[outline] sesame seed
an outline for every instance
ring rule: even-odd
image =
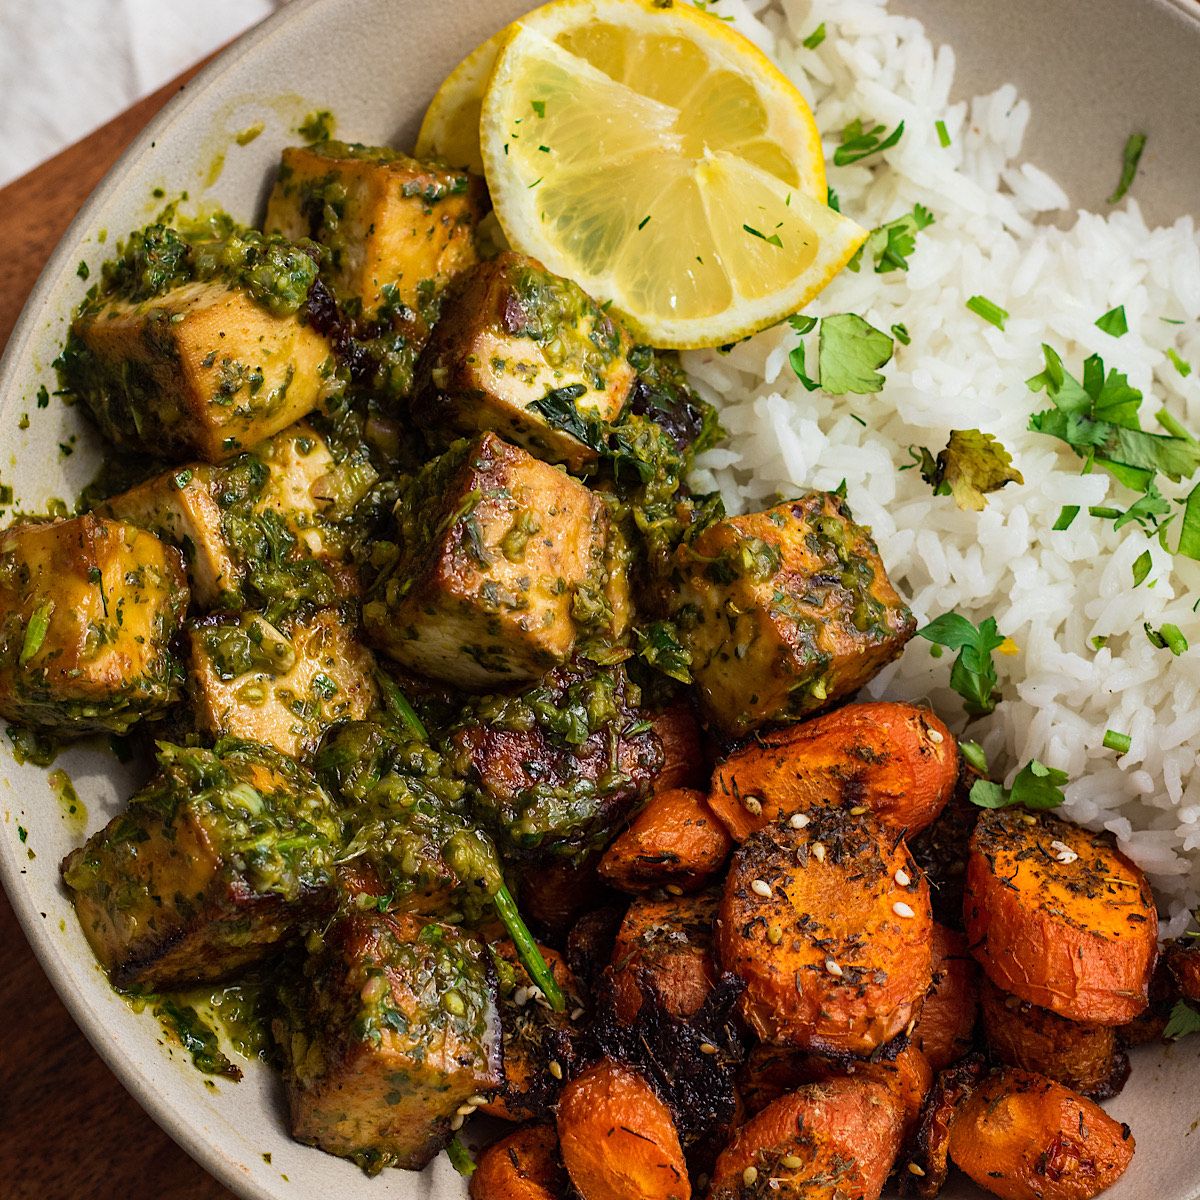
[[[915,914],[914,908],[902,901],[893,903],[892,910],[897,916],[904,918],[913,918]]]
[[[1029,814],[1022,814],[1022,821],[1027,825],[1031,826],[1036,825],[1037,821],[1036,818]]]
[[[528,986],[521,986],[516,989],[513,997],[514,1003],[519,1007],[524,1007],[528,1001],[530,992]]]
[[[839,964],[832,958],[826,958],[824,965],[827,972],[836,977],[842,977],[844,973]]]
[[[475,1107],[480,1107],[487,1103],[487,1098],[481,1094],[475,1094],[467,1098],[467,1103]]]
[[[909,886],[911,882],[911,878],[907,872],[902,868],[896,870],[894,877],[895,882],[900,886],[905,887]]]
[[[856,816],[860,816],[864,814],[869,810],[865,805],[856,805],[849,809],[850,815]]]
[[[824,845],[820,842],[815,842],[811,848],[812,856],[819,862],[825,862],[826,853]]]
[[[790,1170],[795,1170],[799,1168],[803,1165],[802,1159],[795,1155],[786,1155],[780,1161],[780,1165]]]
[[[560,1081],[563,1077],[563,1071],[561,1066],[557,1060],[551,1060],[548,1065],[548,1069],[553,1078]]]
[[[749,1166],[743,1171],[742,1176],[743,1185],[748,1187],[754,1185],[758,1177],[758,1170],[753,1166]]]
[[[916,1162],[911,1162],[907,1164],[907,1169],[910,1174],[920,1177],[924,1177],[927,1173]]]
[[[767,930],[767,939],[773,945],[778,945],[782,940],[783,934],[782,927],[776,923],[769,926]]]
[[[570,1015],[570,1019],[574,1021],[578,1020],[585,1015],[585,1009],[581,1006],[573,1010]]]
[[[456,1115],[450,1122],[450,1127],[452,1131],[457,1131],[461,1129],[464,1123],[464,1117],[460,1115]]]
[[[469,1103],[467,1103],[458,1107],[455,1114],[464,1118],[473,1114],[476,1110],[476,1106]]]
[[[768,899],[771,895],[771,890],[770,886],[766,881],[757,878],[751,881],[751,889],[755,894]]]
[[[800,830],[809,824],[810,818],[804,813],[797,812],[790,817],[789,822],[792,829]]]
[[[1079,855],[1075,852],[1066,844],[1059,840],[1053,840],[1050,844],[1051,849],[1055,851],[1056,860],[1060,863],[1065,865],[1077,861]]]
[[[929,739],[933,744],[938,745],[942,744],[944,741],[944,735],[936,729],[932,728],[927,729]]]
[[[672,896],[682,896],[683,890],[679,885],[673,884],[669,884],[665,886],[665,891]]]
[[[762,805],[760,800],[752,795],[742,797],[742,805],[751,816],[760,816],[762,812]]]
[[[700,1044],[700,1049],[702,1053],[709,1055],[714,1055],[718,1053],[718,1049],[715,1045],[705,1042]]]

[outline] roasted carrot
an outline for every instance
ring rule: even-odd
[[[956,740],[942,722],[928,710],[903,703],[852,704],[815,719],[764,735],[717,766],[709,795],[709,804],[737,842],[781,817],[819,805],[845,804],[868,807],[884,824],[914,832],[930,824],[948,801],[957,777],[959,759]]]
[[[643,1000],[643,989],[650,988],[668,1013],[689,1018],[702,1006],[718,976],[713,955],[713,930],[719,895],[713,890],[687,897],[637,897],[630,905],[614,943],[612,962],[607,974],[612,1003],[618,1019],[628,1024],[634,1020]]]
[[[503,1082],[500,1091],[479,1110],[506,1120],[519,1121],[544,1117],[557,1097],[564,1077],[569,1076],[578,1055],[579,1033],[573,1014],[582,1015],[576,982],[563,957],[548,947],[540,947],[543,958],[567,1000],[566,1011],[556,1013],[546,1004],[519,960],[515,946],[507,938],[492,943],[498,983],[497,992],[503,1043]]]
[[[726,879],[717,928],[718,956],[723,967],[745,980],[742,1013],[762,1041],[829,1053],[867,1055],[910,1027],[931,982],[931,920],[928,888],[900,838],[869,814],[842,808],[811,809],[802,828],[789,823],[754,834],[736,853]]]
[[[1118,1042],[1116,1027],[1075,1022],[1002,992],[985,977],[981,987],[981,1019],[987,1047],[993,1058],[1003,1064],[1044,1075],[1093,1099],[1106,1099],[1118,1093],[1129,1075],[1129,1061]]]
[[[950,1155],[954,1163],[981,1187],[1006,1200],[1089,1200],[1116,1182],[1127,1168],[1135,1149],[1129,1127],[1116,1122],[1094,1103],[1046,1077],[1008,1067],[985,1078],[954,1116],[950,1129]]]
[[[959,1059],[970,1050],[978,1009],[978,969],[968,950],[965,937],[960,933],[935,922],[933,926],[933,980],[913,1033],[914,1043],[924,1052],[934,1072],[940,1071]]]
[[[655,792],[678,788],[704,788],[708,783],[710,758],[706,755],[700,727],[693,706],[685,701],[679,701],[651,716],[651,726],[661,741],[665,761],[653,784]]]
[[[572,1183],[585,1200],[689,1200],[691,1189],[684,1157],[670,1110],[636,1070],[605,1057],[566,1085],[560,1098],[557,1124],[563,1160]]]
[[[753,1116],[784,1095],[808,1084],[836,1078],[869,1079],[888,1088],[902,1104],[904,1135],[916,1124],[926,1096],[932,1085],[933,1073],[925,1056],[911,1042],[891,1060],[862,1061],[849,1058],[835,1058],[760,1044],[751,1049],[738,1076],[738,1092],[747,1112]]]
[[[674,788],[657,792],[626,830],[609,847],[599,864],[599,876],[613,886],[627,892],[636,893],[662,887],[692,891],[703,886],[724,864],[733,845],[724,827],[709,810],[703,791]]]
[[[982,1054],[973,1053],[936,1076],[920,1117],[915,1135],[906,1143],[904,1161],[897,1169],[897,1175],[906,1185],[905,1190],[927,1200],[937,1197],[944,1186],[950,1170],[950,1134],[954,1118],[988,1070]]]
[[[469,1184],[470,1200],[562,1200],[568,1185],[567,1174],[562,1163],[556,1130],[552,1125],[526,1125],[487,1147],[479,1156]]]
[[[744,1200],[748,1197],[767,1196],[790,1200],[829,1200],[836,1196],[877,1200],[901,1143],[902,1107],[891,1091],[875,1081],[855,1078],[834,1078],[822,1083],[810,1084],[779,1098],[744,1125],[719,1157],[714,1168],[707,1200]]]
[[[1128,1022],[1147,1006],[1149,984],[1157,953],[1157,915],[1150,889],[1143,873],[1111,845],[1109,839],[1044,813],[1036,816],[1018,809],[985,810],[971,837],[963,915],[969,944],[984,971],[1001,990],[1076,1021],[1114,1025]]]
[[[963,926],[963,897],[970,838],[982,810],[969,801],[970,784],[977,777],[964,766],[950,800],[934,822],[915,835],[906,838],[914,859],[925,874],[930,884],[935,919],[950,928],[960,930]]]
[[[523,866],[519,878],[519,898],[521,910],[527,919],[553,939],[565,934],[580,914],[601,902],[607,893],[597,874],[598,855],[593,853],[578,859],[551,860]]]

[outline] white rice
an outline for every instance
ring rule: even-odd
[[[1066,212],[1068,198],[1053,178],[1019,158],[1030,107],[1011,86],[952,105],[953,51],[933,45],[919,22],[890,13],[880,0],[722,0],[720,11],[776,59],[812,102],[830,159],[842,126],[857,117],[907,129],[895,149],[829,173],[844,211],[866,226],[879,225],[923,203],[937,222],[919,235],[909,272],[842,274],[807,311],[859,313],[882,331],[901,321],[911,333],[911,346],[899,346],[878,395],[835,397],[802,389],[786,359],[798,336],[784,325],[723,353],[698,350],[684,360],[699,389],[718,406],[730,439],[700,459],[693,482],[700,490],[720,489],[731,512],[746,511],[807,487],[833,489],[845,478],[854,515],[872,527],[888,570],[921,622],[953,609],[977,621],[992,615],[1020,652],[997,658],[1004,699],[990,717],[969,725],[947,679],[953,654],[936,660],[920,638],[869,689],[874,696],[929,699],[941,716],[982,742],[994,767],[1010,772],[1034,757],[1070,773],[1066,813],[1093,829],[1106,828],[1149,874],[1175,930],[1200,899],[1200,773],[1194,766],[1200,726],[1200,622],[1191,605],[1200,592],[1200,564],[1174,558],[1139,530],[1088,516],[1087,505],[1129,506],[1134,497],[1102,473],[1080,476],[1080,461],[1061,442],[1027,430],[1029,414],[1050,405],[1023,382],[1042,368],[1041,342],[1052,344],[1077,376],[1083,358],[1095,351],[1145,393],[1144,423],[1164,404],[1191,429],[1200,429],[1200,369],[1183,379],[1164,354],[1168,347],[1200,366],[1200,240],[1190,216],[1165,229],[1147,229],[1134,198],[1105,214]],[[1026,480],[992,495],[983,513],[961,512],[949,497],[934,497],[917,470],[902,471],[910,444],[944,448],[950,428],[980,428],[999,437]],[[1178,624],[1194,647],[1179,657],[1151,645],[1142,628]],[[978,292],[1011,313],[1003,333],[964,307]],[[1095,328],[1094,319],[1120,303],[1125,306],[1130,332],[1118,340]],[[1134,590],[1131,564],[1147,548],[1154,562],[1148,580]],[[1101,745],[1109,728],[1132,737],[1130,752],[1120,756]],[[1083,507],[1068,531],[1050,530],[1065,503]],[[828,36],[815,52],[799,44],[823,20]],[[939,145],[937,120],[944,120],[952,144]],[[1168,497],[1188,490],[1159,480]]]

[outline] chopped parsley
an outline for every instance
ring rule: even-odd
[[[640,221],[637,227],[639,231],[643,229],[649,222],[651,219],[651,215],[648,214]]]
[[[1166,355],[1180,376],[1186,378],[1191,374],[1192,370],[1191,364],[1185,360],[1172,348],[1166,349]]]
[[[931,211],[918,203],[911,212],[872,230],[867,239],[847,264],[851,271],[858,272],[864,255],[874,260],[875,273],[887,273],[897,270],[908,270],[908,258],[915,250],[917,233],[933,224],[935,219]]]
[[[812,391],[819,387],[833,395],[874,393],[882,389],[884,378],[877,370],[891,360],[893,348],[892,339],[855,314],[837,314],[819,319],[801,314],[796,314],[788,318],[789,325],[803,337],[819,325],[818,344],[819,379],[808,376],[804,344],[799,344],[789,353],[789,362],[794,372],[806,389]]]
[[[82,280],[87,280],[90,274],[90,270],[86,261],[81,261],[78,265],[76,272],[77,276]]]
[[[1122,168],[1117,187],[1107,201],[1110,205],[1118,203],[1126,194],[1133,183],[1147,139],[1145,133],[1136,133],[1129,136],[1125,144],[1122,159]]]
[[[997,630],[995,618],[989,616],[977,626],[965,617],[951,611],[936,618],[916,633],[936,646],[959,651],[950,674],[950,686],[963,698],[965,711],[972,716],[982,716],[993,712],[999,698],[998,681],[991,654],[1007,640]]]
[[[962,758],[974,769],[982,774],[986,774],[988,770],[987,758],[982,746],[977,742],[970,740],[963,740],[958,743]]]
[[[1077,516],[1080,511],[1080,506],[1076,505],[1067,505],[1062,508],[1057,519],[1052,526],[1052,531],[1062,531],[1069,528]]]
[[[1177,625],[1166,623],[1157,631],[1152,628],[1149,623],[1144,623],[1143,627],[1148,639],[1153,646],[1160,649],[1164,648],[1169,649],[1174,656],[1178,657],[1188,650],[1189,646],[1187,639]]]
[[[932,488],[935,495],[951,495],[961,510],[981,511],[986,506],[986,494],[999,490],[1011,482],[1024,484],[1023,475],[1011,465],[1011,455],[993,435],[977,430],[952,430],[946,447],[935,458],[927,447],[908,447],[914,462],[899,469],[904,470],[919,466],[922,477]]]
[[[895,340],[906,346],[911,343],[911,336],[906,326],[901,323],[891,325],[891,332]]]
[[[940,145],[944,148],[951,146],[951,138],[949,134],[944,120],[939,119],[935,123],[935,127]]]
[[[1093,323],[1097,328],[1115,338],[1119,338],[1128,332],[1128,327],[1126,315],[1123,305],[1119,305],[1104,314]]]
[[[1124,754],[1130,750],[1132,742],[1130,735],[1112,730],[1105,730],[1102,743],[1105,748]]]
[[[1147,577],[1152,566],[1152,558],[1149,550],[1144,550],[1134,562],[1132,567],[1133,587],[1137,588]]]
[[[890,148],[898,143],[904,132],[904,122],[900,121],[896,128],[884,137],[886,126],[878,123],[868,130],[860,118],[856,118],[844,127],[841,134],[841,145],[834,151],[833,160],[835,165],[842,166],[849,165]]]
[[[777,247],[782,248],[782,242],[778,233],[767,236],[757,229],[752,227],[747,224],[743,224],[743,229],[748,233]]]
[[[534,113],[540,118],[544,118],[545,114],[545,101],[541,100],[533,100],[531,103],[531,107]]]
[[[978,780],[971,786],[969,800],[979,807],[995,809],[1018,805],[1034,810],[1048,810],[1061,806],[1066,798],[1061,788],[1069,779],[1068,773],[1046,766],[1034,758],[1015,775],[1011,789],[987,780]]]
[[[984,320],[1003,331],[1009,313],[982,295],[973,295],[966,303],[966,307]]]
[[[1181,999],[1174,1006],[1162,1035],[1164,1039],[1178,1040],[1186,1036],[1200,1033],[1200,1010]]]
[[[837,192],[831,187],[827,187],[827,206],[834,211],[840,213],[840,201]]]
[[[812,50],[820,46],[826,38],[826,25],[822,21],[810,35],[803,39],[802,44],[805,48]]]

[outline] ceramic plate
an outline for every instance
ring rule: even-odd
[[[140,136],[85,205],[45,270],[0,363],[0,475],[27,509],[76,494],[93,474],[95,437],[57,400],[38,410],[38,387],[55,388],[51,365],[84,286],[76,272],[81,260],[97,268],[116,238],[154,214],[156,187],[257,220],[280,148],[295,140],[294,127],[314,107],[334,110],[341,135],[366,142],[411,146],[422,111],[437,85],[462,55],[529,6],[521,0],[297,0],[210,65]],[[62,856],[117,812],[139,781],[105,755],[76,748],[60,758],[88,811],[73,817],[62,809],[41,768],[15,764],[0,748],[0,870],[15,910],[45,970],[93,1045],[148,1113],[230,1189],[252,1200],[458,1198],[465,1190],[443,1156],[421,1176],[393,1171],[369,1180],[354,1166],[291,1142],[284,1126],[281,1088],[271,1070],[251,1063],[241,1084],[208,1081],[193,1069],[186,1055],[165,1045],[153,1016],[135,1014],[109,988],[79,930],[56,871]],[[1200,95],[1194,66],[1200,59],[1200,7],[1191,0],[1011,0],[1002,5],[956,0],[897,0],[896,7],[922,17],[934,41],[950,42],[959,57],[959,95],[970,95],[1011,79],[1034,106],[1028,155],[1067,186],[1077,204],[1098,208],[1110,188],[1124,138],[1134,128],[1150,133],[1137,193],[1152,220],[1165,222],[1194,207],[1200,190]],[[1179,1045],[1139,1051],[1128,1089],[1108,1108],[1136,1130],[1138,1155],[1110,1200],[1194,1200],[1200,1193],[1200,1038]],[[260,120],[265,132],[242,148],[233,135]],[[57,447],[79,434],[76,454],[64,458]],[[17,420],[28,411],[30,427],[20,432]]]

